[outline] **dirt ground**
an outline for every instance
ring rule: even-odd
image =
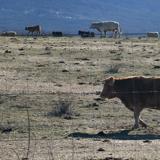
[[[113,76],[118,77],[138,75],[153,76],[160,76],[160,41],[156,39],[120,38],[122,39],[93,38],[67,37],[54,38],[52,37],[0,37],[0,136],[0,160],[23,160],[27,159],[42,160],[130,160],[160,160],[160,118],[159,120],[160,111],[156,110],[147,109],[142,112],[142,118],[147,122],[149,127],[131,130],[134,122],[133,113],[126,109],[119,99],[105,100],[100,100],[99,95],[103,86],[103,81],[106,77]],[[57,107],[68,107],[67,113],[57,116]]]

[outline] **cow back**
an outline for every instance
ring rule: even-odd
[[[134,78],[120,79],[116,79],[115,82],[114,87],[116,94],[117,97],[120,98],[125,105],[127,107],[132,110],[133,108],[131,107],[136,106],[144,108],[151,108],[160,109],[160,78],[154,78],[136,77],[132,77]]]

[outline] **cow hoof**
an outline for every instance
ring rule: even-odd
[[[145,124],[142,124],[143,129],[144,128],[145,128],[149,127]]]
[[[134,125],[132,128],[132,130],[140,128],[139,127],[139,125]]]
[[[139,123],[143,128],[147,128],[147,124],[145,122],[141,121]]]

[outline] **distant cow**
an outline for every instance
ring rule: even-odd
[[[64,33],[60,32],[55,31],[57,32],[53,31],[52,34],[52,36],[58,37],[62,37],[64,35],[62,34]]]
[[[111,21],[103,21],[101,22],[93,22],[90,27],[90,28],[95,29],[97,29],[101,34],[102,37],[104,31],[105,36],[106,38],[106,33],[109,32],[113,32],[113,36],[111,36],[116,38],[117,36],[120,37],[121,30],[119,22]]]
[[[12,36],[13,37],[17,35],[18,34],[14,31],[6,31],[8,32],[3,32],[2,31],[1,36]]]
[[[159,32],[148,32],[147,35],[148,38],[159,38]]]
[[[95,36],[94,32],[85,31],[79,30],[78,33],[81,37],[95,37]]]
[[[29,32],[27,33],[32,33],[32,36],[34,32],[40,35],[41,31],[41,26],[39,25],[35,25],[37,26],[31,26],[25,27],[25,30]]]
[[[145,77],[141,76],[139,77],[135,77],[117,78],[111,77],[106,79],[104,85],[103,89],[100,96],[103,98],[106,98],[111,99],[117,97],[121,100],[124,105],[130,110],[134,112],[134,116],[135,120],[134,128],[138,128],[140,123],[143,127],[147,127],[146,123],[140,118],[140,114],[143,109],[146,108],[156,109],[160,109],[160,77]]]

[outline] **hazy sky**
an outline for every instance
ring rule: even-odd
[[[110,20],[114,20],[120,22],[125,31],[135,31],[135,32],[151,30],[159,30],[160,24],[159,25],[160,13],[160,0],[115,0],[0,0],[0,29],[11,28],[22,29],[26,25],[39,24],[43,26],[47,30],[52,30],[52,28],[71,31],[72,30],[76,30],[76,28],[88,29],[89,24],[93,21]]]

